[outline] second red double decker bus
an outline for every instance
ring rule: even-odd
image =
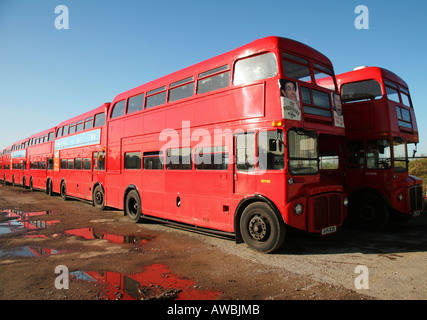
[[[63,122],[56,127],[56,135],[53,153],[53,190],[61,195],[64,200],[68,197],[72,197],[92,201],[95,206],[102,209],[104,204],[105,162],[106,131],[105,124],[105,118],[110,104],[106,103],[101,106],[88,112]]]
[[[337,75],[337,81],[339,86],[343,104],[342,109],[344,115],[346,131],[344,149],[339,149],[340,140],[336,141],[336,145],[330,142],[329,146],[337,151],[341,150],[341,164],[336,166],[335,170],[326,169],[324,173],[339,180],[345,187],[345,191],[350,195],[350,201],[348,221],[350,225],[365,229],[378,229],[386,225],[390,218],[402,218],[420,215],[423,205],[421,180],[408,174],[408,145],[419,143],[418,130],[414,110],[406,82],[392,72],[383,68],[375,67],[360,67],[353,71]],[[327,155],[328,146],[323,146],[323,155]]]
[[[138,221],[143,217],[160,218],[233,235],[238,242],[244,241],[252,248],[264,252],[272,252],[282,246],[285,236],[285,226],[322,234],[334,232],[342,223],[345,216],[346,199],[341,185],[319,175],[319,140],[332,136],[344,136],[343,118],[335,111],[334,104],[340,104],[332,65],[329,59],[317,51],[296,41],[275,37],[268,37],[120,94],[112,102],[107,118],[107,136],[105,205],[122,209],[131,220]]]

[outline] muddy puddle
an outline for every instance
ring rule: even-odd
[[[113,234],[104,232],[100,230],[93,228],[80,228],[78,229],[74,229],[65,231],[65,235],[71,235],[79,237],[88,240],[103,239],[116,244],[142,244],[150,241],[154,239],[154,237],[148,236],[137,236],[133,235],[127,236]]]
[[[31,234],[35,231],[49,228],[60,222],[59,220],[51,220],[47,221],[35,219],[34,218],[42,217],[48,215],[52,215],[56,213],[53,211],[48,211],[30,212],[12,209],[3,210],[0,210],[0,236],[2,235],[19,232],[24,233],[26,237],[48,237],[45,235],[37,235]]]
[[[58,250],[51,248],[47,248],[36,246],[21,246],[23,247],[14,248],[6,250],[4,250],[0,249],[0,257],[26,257],[30,258],[43,257],[58,254],[63,253],[66,251],[64,250]]]
[[[167,265],[159,264],[154,264],[144,268],[144,272],[132,274],[126,274],[114,272],[76,271],[70,273],[72,280],[94,282],[99,286],[98,299],[105,300],[214,300],[219,298],[222,292],[208,290],[204,290],[196,285],[193,281],[185,278],[181,278],[176,275],[171,273]]]

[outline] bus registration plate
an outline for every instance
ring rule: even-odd
[[[335,226],[330,226],[332,227],[328,227],[321,230],[321,234],[324,235],[326,235],[337,231],[337,227]]]
[[[412,217],[417,217],[421,215],[421,211],[416,211],[415,212],[414,211],[412,215],[414,216]]]

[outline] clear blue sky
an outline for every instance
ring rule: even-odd
[[[278,0],[217,0],[213,1],[197,0],[166,1],[126,0],[115,1],[103,0],[0,0],[0,149],[40,131],[53,127],[60,122],[112,100],[118,93],[232,49],[261,37],[273,35],[288,37],[307,44],[328,56],[333,63],[337,74],[351,70],[360,65],[380,66],[391,70],[403,78],[409,84],[416,113],[420,134],[419,153],[427,154],[427,131],[424,125],[427,119],[427,99],[425,86],[427,82],[427,40],[427,2],[417,0],[397,1],[375,0],[302,0],[298,1]],[[369,10],[369,30],[357,30],[353,24],[358,15],[353,12],[358,5],[366,5]],[[57,30],[54,23],[58,15],[54,11],[57,5],[66,5],[69,10],[69,30]]]

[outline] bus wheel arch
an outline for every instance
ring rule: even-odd
[[[93,204],[97,209],[102,210],[105,208],[105,192],[103,186],[99,183],[98,183],[94,185],[92,196]]]
[[[139,193],[137,189],[134,185],[129,185],[131,186],[128,186],[124,194],[124,215],[126,215],[131,221],[136,223],[140,222],[141,218],[142,218],[141,205],[141,198]]]
[[[257,196],[245,199],[240,202],[236,210],[235,221],[235,229],[236,243],[244,242],[252,249],[265,253],[271,253],[279,249],[284,243],[286,232],[286,224],[282,216],[276,206],[271,201],[264,197],[260,196]]]
[[[348,216],[346,224],[353,228],[371,231],[381,230],[388,222],[390,217],[390,204],[386,197],[378,191],[371,189],[358,190],[358,191],[351,195]]]

